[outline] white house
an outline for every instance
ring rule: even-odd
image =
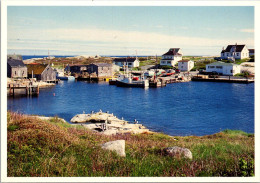
[[[182,54],[183,56],[181,49],[179,48],[170,48],[169,51],[162,55],[162,58],[160,62],[160,65],[170,66],[174,66],[178,61],[182,60]]]
[[[178,69],[181,71],[190,71],[194,66],[194,61],[188,60],[182,60],[178,61]]]
[[[223,75],[231,75],[231,76],[236,74],[239,73],[240,73],[240,65],[235,64],[231,63],[227,63],[219,61],[206,65],[206,72],[215,72],[219,73]]]
[[[219,56],[223,59],[240,59],[249,58],[249,51],[247,47],[245,46],[247,45],[239,45],[235,44],[237,45],[228,45],[225,50],[223,46],[223,50],[221,52],[221,56]]]
[[[119,66],[121,67],[128,66],[130,68],[135,67],[139,67],[140,62],[136,56],[136,58],[132,57],[126,57],[122,58],[115,58],[113,61],[114,64]]]

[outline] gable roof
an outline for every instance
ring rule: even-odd
[[[180,49],[181,48],[170,48],[169,51],[164,54],[163,53],[163,57],[165,55],[183,55],[179,53],[178,53]]]
[[[125,57],[123,58],[116,58],[112,61],[117,62],[133,62],[137,59],[133,57]]]
[[[229,63],[218,61],[216,62],[205,65],[208,66],[240,66],[238,65],[233,63]]]
[[[7,61],[7,65],[8,64],[12,67],[26,67],[26,66],[23,62],[22,60],[12,59],[8,59]]]
[[[249,53],[255,53],[255,49],[248,49],[249,51]]]
[[[241,52],[245,46],[246,45],[228,45],[226,49],[223,51],[228,52],[230,52],[232,47],[235,47],[235,52]]]
[[[33,74],[41,74],[45,69],[48,65],[46,64],[27,64],[26,67],[27,65],[27,70],[28,74],[32,74],[32,70],[33,72]]]
[[[112,67],[112,64],[106,63],[94,63],[89,65],[95,65],[99,67]]]

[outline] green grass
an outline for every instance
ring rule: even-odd
[[[164,176],[254,176],[254,135],[236,130],[225,130],[219,133],[200,137],[198,136],[177,136],[173,137],[160,133],[149,133],[134,135],[127,134],[123,135],[108,136],[104,136],[92,132],[80,126],[67,124],[61,121],[56,117],[49,120],[43,120],[15,113],[8,112],[8,125],[7,129],[8,147],[7,171],[9,176],[21,177],[22,176],[28,177],[35,176],[59,177],[72,176],[78,177],[91,176]],[[172,146],[178,146],[190,149],[193,154],[193,160],[181,159],[176,159],[164,155],[163,148]],[[106,142],[121,139],[126,140],[126,158],[117,156],[114,152],[103,150],[100,145]]]
[[[246,59],[241,59],[235,60],[235,64],[238,64],[239,65],[244,62],[247,62],[251,59],[249,58],[244,58]]]

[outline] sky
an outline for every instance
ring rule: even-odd
[[[181,48],[184,55],[219,55],[223,47],[225,47],[229,44],[246,44],[248,48],[254,48],[254,7],[250,6],[181,6],[137,6],[77,6],[18,6],[9,6],[7,10],[7,45],[9,54],[36,55],[48,55],[48,50],[51,55],[126,55],[131,56],[136,55],[162,55],[171,48]]]

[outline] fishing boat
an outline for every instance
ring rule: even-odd
[[[149,80],[144,78],[143,76],[141,79],[136,79],[136,77],[129,76],[123,75],[119,75],[116,81],[116,86],[121,87],[143,87],[141,88],[149,87]]]
[[[75,77],[73,76],[58,76],[55,78],[62,80],[72,80],[70,81],[75,80]]]

